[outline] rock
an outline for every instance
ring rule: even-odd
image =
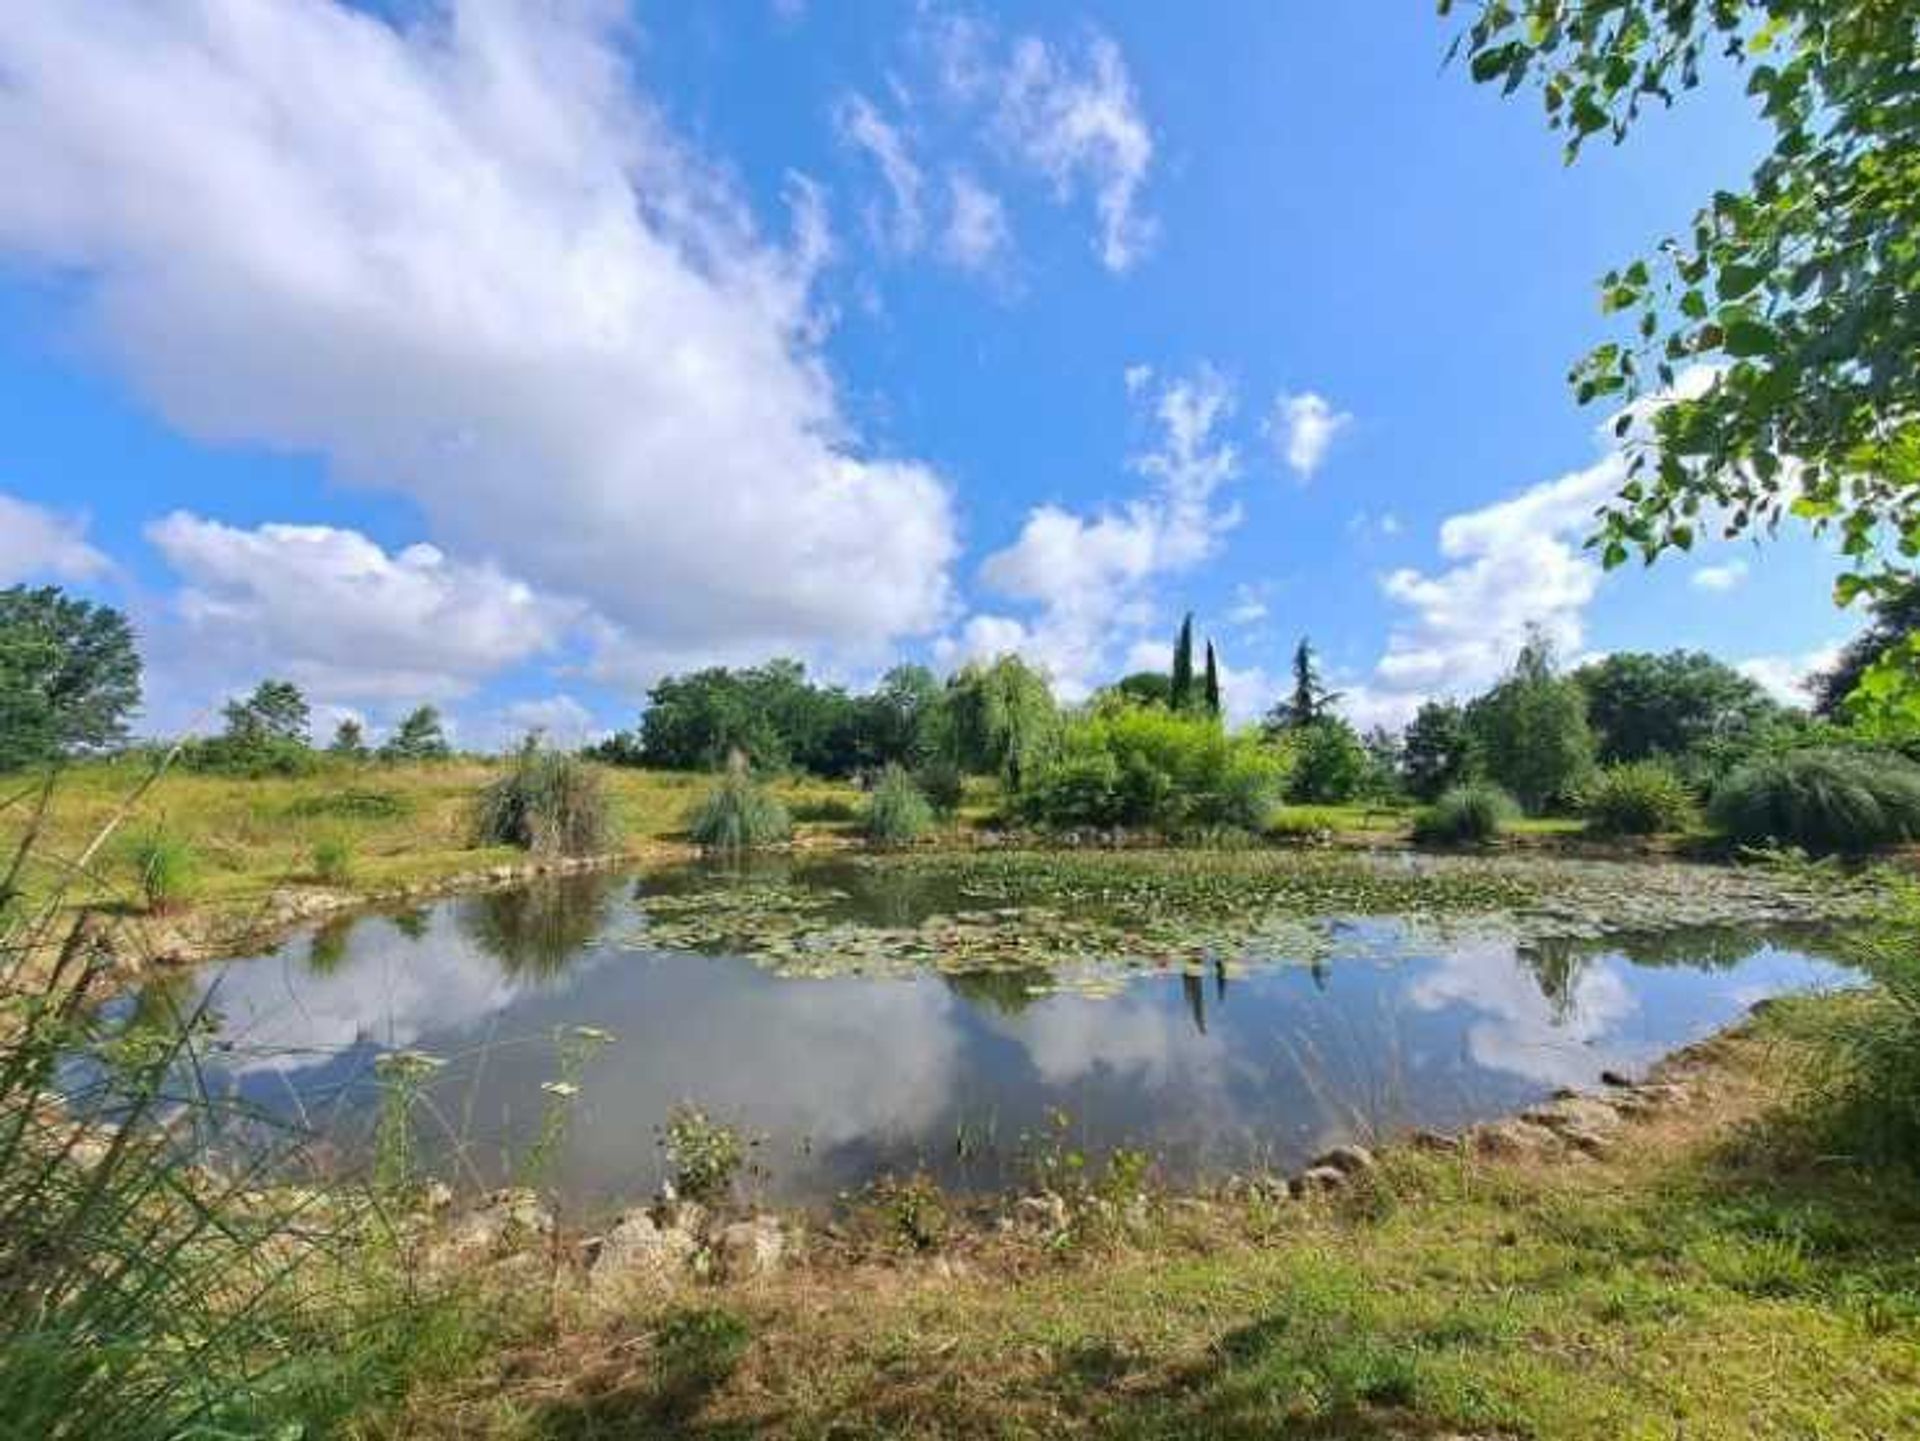
[[[1465,1148],[1461,1136],[1429,1130],[1421,1130],[1413,1133],[1410,1140],[1415,1149],[1436,1154],[1457,1154]]]
[[[720,1231],[717,1242],[723,1275],[732,1280],[746,1280],[771,1274],[782,1267],[786,1249],[785,1238],[777,1218],[762,1216],[728,1225]]]
[[[1601,1072],[1599,1079],[1602,1085],[1614,1088],[1623,1089],[1631,1087],[1634,1082],[1624,1073],[1609,1069]]]
[[[1523,1120],[1563,1134],[1575,1130],[1607,1136],[1622,1125],[1622,1118],[1616,1105],[1594,1098],[1577,1095],[1523,1112]]]
[[[531,1190],[515,1188],[495,1192],[482,1206],[456,1221],[433,1251],[432,1258],[443,1264],[459,1264],[493,1259],[527,1247],[529,1243],[552,1235],[555,1221]]]
[[[1378,1164],[1372,1152],[1365,1147],[1355,1144],[1343,1144],[1330,1149],[1313,1162],[1312,1169],[1331,1168],[1349,1176],[1373,1171]]]
[[[646,1210],[628,1211],[599,1243],[589,1269],[589,1287],[596,1296],[603,1298],[671,1285],[681,1277],[699,1245],[695,1236],[676,1227],[661,1228]]]
[[[1016,1219],[1026,1224],[1057,1231],[1065,1229],[1069,1221],[1068,1208],[1063,1198],[1051,1191],[1022,1197],[1014,1205]]]
[[[1348,1173],[1331,1166],[1313,1166],[1296,1177],[1291,1184],[1293,1195],[1301,1197],[1318,1194],[1328,1194],[1337,1192],[1345,1188],[1349,1181]]]
[[[1558,1147],[1559,1141],[1554,1132],[1545,1127],[1522,1118],[1480,1125],[1471,1132],[1474,1149],[1483,1156],[1511,1159],[1533,1158],[1549,1154]]]

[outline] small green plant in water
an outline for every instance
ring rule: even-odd
[[[1475,782],[1452,787],[1416,819],[1414,835],[1418,841],[1439,844],[1485,844],[1498,838],[1518,814],[1518,806],[1504,790],[1490,784]]]
[[[721,777],[688,815],[688,829],[692,839],[701,846],[722,851],[739,851],[779,844],[792,839],[792,819],[783,804],[751,776],[745,757],[736,751]]]
[[[918,841],[931,829],[934,822],[933,809],[910,774],[899,765],[888,765],[875,786],[868,803],[865,820],[867,837],[873,844],[881,846],[906,846]]]
[[[186,906],[198,891],[198,858],[191,845],[156,828],[136,843],[133,857],[145,906],[149,914],[170,914]]]
[[[529,736],[513,759],[508,772],[487,786],[477,802],[476,831],[482,844],[509,845],[538,854],[583,856],[601,853],[612,842],[613,828],[604,786],[598,771],[581,759],[545,748],[536,737]]]
[[[689,1102],[674,1106],[661,1130],[661,1143],[667,1158],[670,1180],[679,1197],[711,1203],[725,1199],[731,1192],[746,1162],[748,1143],[737,1129],[713,1118]]]

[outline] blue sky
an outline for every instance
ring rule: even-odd
[[[145,638],[151,729],[189,726],[264,673],[291,673],[324,708],[382,724],[421,699],[445,706],[470,744],[496,744],[530,723],[570,738],[628,722],[662,671],[788,652],[856,685],[901,655],[945,665],[1011,647],[1046,665],[1070,697],[1158,653],[1186,608],[1221,645],[1236,713],[1266,705],[1300,634],[1313,636],[1363,722],[1401,719],[1422,696],[1481,688],[1535,622],[1568,654],[1699,645],[1782,688],[1852,628],[1828,601],[1832,563],[1806,538],[1718,548],[1601,578],[1579,543],[1620,466],[1564,384],[1568,363],[1605,333],[1593,280],[1686,223],[1701,196],[1744,177],[1761,139],[1734,86],[1719,86],[1568,170],[1530,98],[1503,101],[1442,64],[1450,33],[1422,7],[1256,4],[954,7],[756,0],[706,7],[577,3],[88,3],[28,6],[0,42],[0,335],[0,582],[54,580],[128,607]]]

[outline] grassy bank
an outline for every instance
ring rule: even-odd
[[[1116,1236],[951,1235],[923,1254],[907,1243],[823,1241],[790,1273],[743,1286],[691,1287],[608,1320],[545,1327],[457,1384],[425,1386],[370,1428],[379,1435],[571,1438],[645,1435],[1630,1436],[1888,1436],[1920,1430],[1920,1203],[1908,1177],[1858,1171],[1828,1153],[1787,1084],[1803,1061],[1793,1029],[1833,999],[1795,1007],[1714,1046],[1685,1073],[1687,1100],[1627,1129],[1603,1159],[1493,1160],[1399,1152],[1347,1194],[1315,1202],[1163,1199],[1147,1226]]]

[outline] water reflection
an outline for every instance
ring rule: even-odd
[[[1453,1126],[1529,1102],[1558,1084],[1592,1084],[1604,1067],[1632,1068],[1728,1020],[1756,996],[1836,979],[1811,937],[1722,932],[1527,945],[1485,934],[1438,944],[1385,919],[1346,924],[1360,959],[1258,968],[1231,977],[1225,966],[1146,972],[1111,1000],[1051,992],[1044,969],[886,979],[783,980],[738,957],[614,949],[597,938],[630,932],[645,894],[699,879],[570,877],[389,916],[329,923],[281,954],[224,968],[210,1001],[225,1018],[224,1078],[256,1102],[327,1115],[345,1154],[362,1142],[373,1111],[368,1071],[379,1051],[410,1046],[447,1060],[431,1086],[428,1147],[440,1172],[479,1185],[504,1176],[531,1140],[556,1063],[553,1037],[566,1026],[591,1023],[619,1037],[587,1066],[572,1130],[551,1180],[583,1206],[646,1191],[658,1180],[657,1130],[671,1105],[687,1098],[769,1140],[760,1153],[775,1198],[811,1200],[864,1180],[880,1168],[925,1164],[955,1184],[1001,1184],[1015,1160],[1013,1138],[1063,1108],[1084,1146],[1144,1145],[1173,1173],[1295,1161],[1330,1140],[1391,1125]],[[836,905],[869,920],[908,925],[955,899],[912,883],[853,886]]]

